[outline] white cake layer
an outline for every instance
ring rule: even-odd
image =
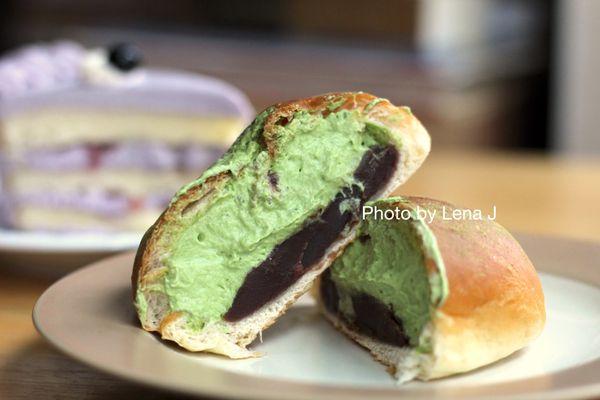
[[[130,212],[126,216],[122,216],[111,218],[90,213],[72,210],[63,210],[51,209],[34,206],[26,206],[19,209],[14,216],[15,227],[19,229],[28,230],[71,231],[129,231],[142,232],[152,225],[163,209],[143,209]]]
[[[173,171],[156,171],[124,170],[120,171],[100,170],[54,172],[23,170],[14,171],[7,180],[7,189],[11,194],[16,195],[28,193],[53,192],[75,192],[80,189],[111,190],[132,197],[143,197],[156,193],[164,193],[168,191],[174,192],[188,182],[200,176],[201,170],[197,173],[181,173]]]
[[[205,117],[164,113],[146,113],[142,112],[52,108],[45,108],[40,110],[26,112],[7,117],[0,122],[0,130],[2,134],[3,146],[9,153],[15,154],[29,149],[44,148],[55,148],[82,143],[96,144],[119,143],[138,140],[149,141],[158,141],[171,145],[186,145],[192,143],[228,147],[242,131],[246,122],[236,117]]]

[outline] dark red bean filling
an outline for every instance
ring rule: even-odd
[[[357,222],[362,205],[387,184],[395,170],[399,155],[394,146],[373,146],[366,152],[354,174],[355,179],[363,185],[362,190],[357,184],[342,189],[333,200],[320,214],[308,221],[302,229],[275,247],[266,260],[250,271],[236,294],[232,305],[224,316],[226,321],[238,321],[251,314],[281,294],[321,260],[330,246],[335,242],[346,227]],[[344,200],[358,199],[360,206],[356,209],[340,210],[340,205]]]
[[[320,290],[321,298],[328,312],[340,318],[354,330],[379,341],[401,347],[409,346],[409,340],[404,331],[402,322],[394,314],[392,309],[371,295],[364,293],[358,293],[351,296],[354,315],[350,317],[339,311],[339,300],[340,296],[337,288],[331,277],[330,271],[326,271],[322,276]]]

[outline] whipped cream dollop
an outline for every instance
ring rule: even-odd
[[[126,71],[122,71],[112,66],[109,61],[109,52],[103,48],[97,48],[89,51],[82,63],[82,69],[84,76],[88,83],[95,85],[105,86],[124,85],[135,85],[143,81],[145,75],[143,70]]]
[[[138,83],[143,80],[143,70],[121,71],[110,64],[107,50],[103,49],[88,50],[75,42],[62,40],[54,43],[30,45],[9,53],[0,59],[0,100],[47,91],[65,89],[78,86],[87,85],[97,86],[130,85]]]

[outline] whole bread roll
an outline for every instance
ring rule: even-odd
[[[224,156],[198,179],[185,186],[175,196],[167,209],[145,235],[138,249],[132,276],[134,301],[143,329],[160,332],[163,339],[171,340],[188,350],[218,353],[234,358],[241,358],[255,355],[247,346],[301,295],[353,237],[361,206],[368,200],[385,196],[409,178],[425,159],[430,149],[429,135],[407,107],[395,107],[389,101],[364,93],[334,93],[274,105],[261,112]]]
[[[339,329],[367,349],[403,382],[416,378],[426,380],[469,371],[501,359],[524,347],[540,334],[545,322],[545,308],[542,288],[534,267],[519,244],[503,227],[485,216],[480,220],[477,214],[441,201],[416,197],[394,197],[367,203],[364,211],[365,219],[358,228],[358,239],[350,244],[320,279],[315,292],[325,316]]]

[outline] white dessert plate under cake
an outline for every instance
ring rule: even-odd
[[[112,254],[137,248],[143,234],[142,232],[101,232],[91,233],[63,232],[43,232],[12,230],[0,228],[0,256],[3,260],[2,267],[27,268],[36,274],[41,270],[49,272],[53,275],[61,275],[71,270]]]
[[[381,364],[372,360],[368,353],[331,328],[317,313],[310,298],[304,297],[273,326],[263,334],[263,343],[254,343],[253,348],[265,353],[264,357],[245,360],[231,360],[213,355],[188,353],[139,328],[131,302],[130,276],[134,253],[129,253],[103,260],[63,278],[44,293],[37,303],[33,314],[35,325],[42,335],[61,351],[87,364],[125,379],[193,395],[256,399],[393,399],[399,398],[448,399],[464,398],[541,399],[586,398],[600,396],[600,245],[549,237],[518,235],[540,274],[547,302],[547,324],[542,335],[528,347],[499,362],[473,372],[430,382],[413,382],[399,387]]]

